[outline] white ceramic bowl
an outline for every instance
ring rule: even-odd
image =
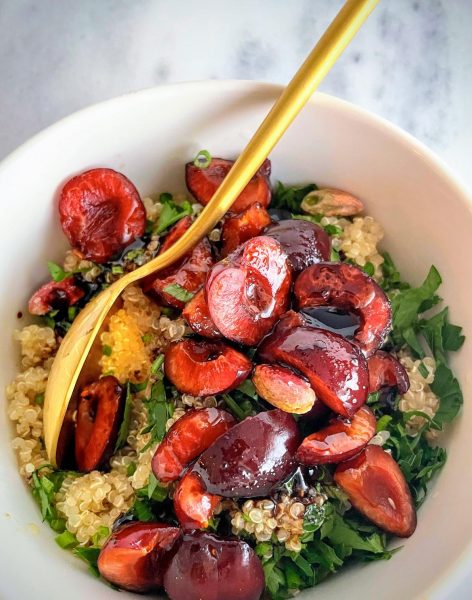
[[[17,370],[18,349],[11,340],[13,329],[25,323],[16,319],[17,311],[24,310],[29,294],[47,278],[46,259],[60,260],[67,243],[61,233],[54,198],[59,185],[74,173],[96,166],[108,166],[127,174],[143,195],[158,191],[185,191],[183,164],[204,147],[217,156],[236,157],[281,90],[279,86],[249,82],[203,82],[155,88],[102,103],[68,117],[32,139],[4,161],[0,167],[1,236],[0,313],[4,339],[0,374],[2,389]],[[417,141],[386,122],[344,102],[319,94],[309,103],[272,154],[274,179],[293,183],[311,181],[347,189],[364,200],[368,210],[387,229],[384,247],[392,253],[404,277],[419,284],[433,262],[445,278],[441,293],[450,306],[452,320],[463,325],[467,335],[472,334],[472,313],[470,306],[472,215],[470,199],[453,179],[445,166]],[[470,466],[472,411],[468,402],[472,386],[470,346],[466,345],[452,363],[461,381],[466,401],[464,411],[448,438],[449,459],[420,512],[417,532],[390,561],[358,566],[334,577],[314,590],[305,591],[299,598],[358,599],[467,598],[465,579],[472,562],[471,544],[472,524],[471,512],[472,478]],[[116,599],[117,593],[90,576],[81,562],[57,546],[47,525],[42,525],[37,507],[17,473],[16,461],[10,446],[11,428],[4,409],[0,413],[0,538],[2,542],[0,565],[0,597],[6,600],[31,598]]]

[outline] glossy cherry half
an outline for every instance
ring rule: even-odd
[[[157,448],[152,461],[152,470],[158,480],[165,483],[178,479],[190,462],[194,460],[219,437],[235,424],[235,420],[231,414],[223,410],[215,408],[201,408],[203,409],[192,410],[187,412],[173,424]]]
[[[304,439],[297,452],[296,458],[298,462],[307,466],[313,466],[326,463],[338,463],[352,457],[365,447],[375,434],[376,430],[376,420],[371,410],[363,405],[355,414],[350,422],[339,417],[331,420],[328,426],[310,435]]]
[[[295,282],[294,291],[300,309],[321,306],[332,306],[342,309],[352,310],[360,316],[361,323],[354,337],[366,356],[371,356],[385,341],[391,329],[392,312],[389,299],[377,283],[356,266],[346,263],[319,263],[308,268],[301,273]]]
[[[107,168],[96,168],[84,172],[70,179],[61,190],[59,202],[59,212],[62,228],[72,247],[80,251],[84,257],[98,263],[107,261],[144,233],[146,224],[146,212],[137,190],[130,180],[122,174]]]
[[[403,474],[398,465],[391,455],[380,447],[375,445],[369,445],[361,454],[338,466],[334,475],[334,480],[347,494],[352,505],[368,519],[385,531],[401,537],[410,537],[416,528],[416,514],[408,485]]]
[[[191,394],[195,396],[207,396],[226,392],[237,387],[248,377],[252,369],[252,362],[243,354],[221,341],[198,340],[191,338],[171,344],[165,354],[164,368],[166,376],[175,385],[179,392]]]

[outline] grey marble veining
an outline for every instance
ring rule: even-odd
[[[80,0],[0,0],[0,158],[34,133],[61,117],[90,104],[128,91],[175,81],[212,78],[237,78],[287,82],[341,4],[340,0],[208,0],[198,3],[193,0]],[[472,0],[381,0],[380,4],[322,86],[321,90],[352,101],[393,121],[423,141],[442,156],[464,180],[472,186],[472,171],[468,164],[472,143],[472,114],[469,107],[472,96],[472,37],[469,29],[472,18]]]

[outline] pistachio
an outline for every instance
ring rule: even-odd
[[[302,210],[309,214],[316,215],[321,215],[329,217],[334,216],[344,217],[356,215],[363,211],[364,207],[362,202],[356,197],[342,190],[331,188],[323,188],[325,189],[314,190],[305,196],[301,204]]]

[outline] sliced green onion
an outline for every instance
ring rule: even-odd
[[[112,348],[110,346],[106,345],[105,344],[102,348],[102,353],[107,356],[111,356],[112,352]]]
[[[212,160],[212,158],[210,154],[207,150],[200,150],[196,156],[193,162],[194,166],[200,169],[204,169],[208,168]]]
[[[61,548],[66,549],[72,548],[78,546],[78,541],[74,534],[73,534],[67,530],[55,537],[56,542]]]

